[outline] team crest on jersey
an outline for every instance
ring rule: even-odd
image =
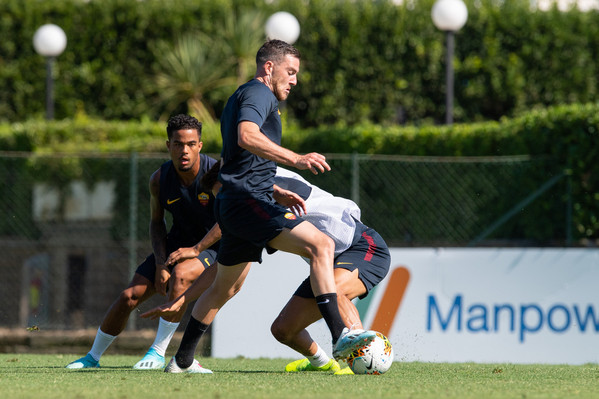
[[[203,206],[204,206],[208,205],[209,201],[209,196],[207,193],[203,192],[199,194],[198,195],[198,199]]]
[[[296,216],[292,213],[289,212],[285,213],[284,217],[291,220],[295,220],[296,218]]]

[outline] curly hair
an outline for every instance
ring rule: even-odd
[[[264,64],[268,61],[272,61],[276,63],[282,62],[285,56],[290,55],[294,57],[299,59],[301,58],[300,53],[295,47],[281,40],[274,39],[268,41],[264,43],[257,53],[256,58],[256,63],[258,67]]]
[[[202,123],[195,118],[191,116],[183,114],[179,114],[170,118],[168,121],[167,128],[166,127],[168,139],[172,139],[173,132],[184,129],[188,129],[197,130],[199,138],[201,138]]]

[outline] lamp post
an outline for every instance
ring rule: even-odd
[[[36,52],[46,58],[46,119],[50,120],[54,118],[53,80],[52,71],[55,58],[63,52],[66,47],[67,40],[65,32],[59,26],[52,24],[47,24],[40,27],[35,33],[33,39],[33,44]]]
[[[437,0],[432,8],[431,14],[433,22],[438,29],[446,32],[446,124],[453,124],[453,119],[454,76],[453,64],[455,32],[462,28],[467,21],[468,13],[466,6],[462,0]]]
[[[294,15],[284,11],[273,13],[267,20],[265,26],[265,31],[266,35],[269,40],[276,39],[284,41],[292,45],[298,38],[300,33],[300,26],[298,21]]]

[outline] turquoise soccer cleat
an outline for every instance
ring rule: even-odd
[[[95,368],[99,368],[100,366],[99,361],[97,361],[88,353],[86,356],[72,362],[65,367],[68,369],[78,369]]]
[[[366,346],[376,338],[376,333],[375,331],[359,329],[351,330],[345,327],[342,334],[339,338],[333,348],[333,357],[337,360],[346,360],[349,355],[356,350]]]
[[[165,366],[165,360],[164,356],[159,355],[153,348],[150,348],[141,360],[136,363],[133,367],[133,369],[140,370],[150,370],[163,369]]]

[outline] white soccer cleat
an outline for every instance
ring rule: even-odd
[[[152,348],[150,348],[143,358],[134,365],[132,369],[141,370],[150,370],[163,369],[165,365],[165,361],[164,357],[160,355]]]
[[[170,373],[189,373],[208,374],[212,374],[214,373],[210,370],[202,367],[195,358],[192,365],[186,368],[180,368],[177,364],[175,358],[173,357],[163,372]]]
[[[351,353],[371,343],[376,337],[376,332],[374,331],[359,329],[351,330],[346,327],[337,341],[333,348],[333,357],[337,360],[346,360]]]

